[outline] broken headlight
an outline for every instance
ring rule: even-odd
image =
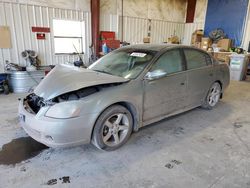
[[[49,108],[45,115],[47,117],[62,119],[64,119],[78,117],[80,114],[81,109],[79,105],[75,102],[63,102],[54,105]]]

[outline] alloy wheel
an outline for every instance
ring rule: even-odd
[[[210,90],[208,97],[208,102],[211,107],[214,107],[218,102],[220,98],[221,92],[221,88],[220,84],[216,82],[217,83],[214,83]]]
[[[102,139],[104,143],[108,146],[113,147],[119,145],[126,137],[129,131],[129,121],[128,116],[124,113],[116,113],[118,114],[114,114],[107,118],[104,124],[102,131]]]

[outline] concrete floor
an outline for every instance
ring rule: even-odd
[[[138,133],[134,133],[131,138],[125,146],[118,150],[113,152],[103,152],[90,145],[66,149],[45,149],[38,155],[14,165],[0,165],[0,187],[37,187],[41,186],[56,187],[120,187],[162,187],[166,188],[177,187],[181,188],[186,187],[198,188],[205,187],[209,188],[214,187],[240,187],[238,188],[250,187],[250,82],[232,82],[225,94],[223,99],[215,109],[209,111],[198,108],[174,117],[154,124],[142,129]],[[15,139],[18,146],[18,139],[27,136],[22,129],[18,126],[17,113],[17,98],[20,96],[11,94],[7,96],[1,95],[0,100],[1,107],[0,112],[0,147],[3,147],[0,155],[4,148],[3,145],[10,142]],[[22,155],[22,150],[19,146],[14,149],[14,153],[9,152],[9,156]],[[32,143],[31,141],[23,147],[29,147]]]

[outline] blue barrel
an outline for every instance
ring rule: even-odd
[[[3,80],[7,80],[7,78],[8,74],[4,73],[0,73],[0,82],[5,81]]]

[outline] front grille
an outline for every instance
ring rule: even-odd
[[[32,113],[37,114],[42,107],[45,106],[44,101],[44,99],[38,96],[33,93],[29,95],[24,99],[24,107],[25,105],[27,109],[25,109],[31,113],[34,112]],[[31,110],[33,111],[30,111]]]

